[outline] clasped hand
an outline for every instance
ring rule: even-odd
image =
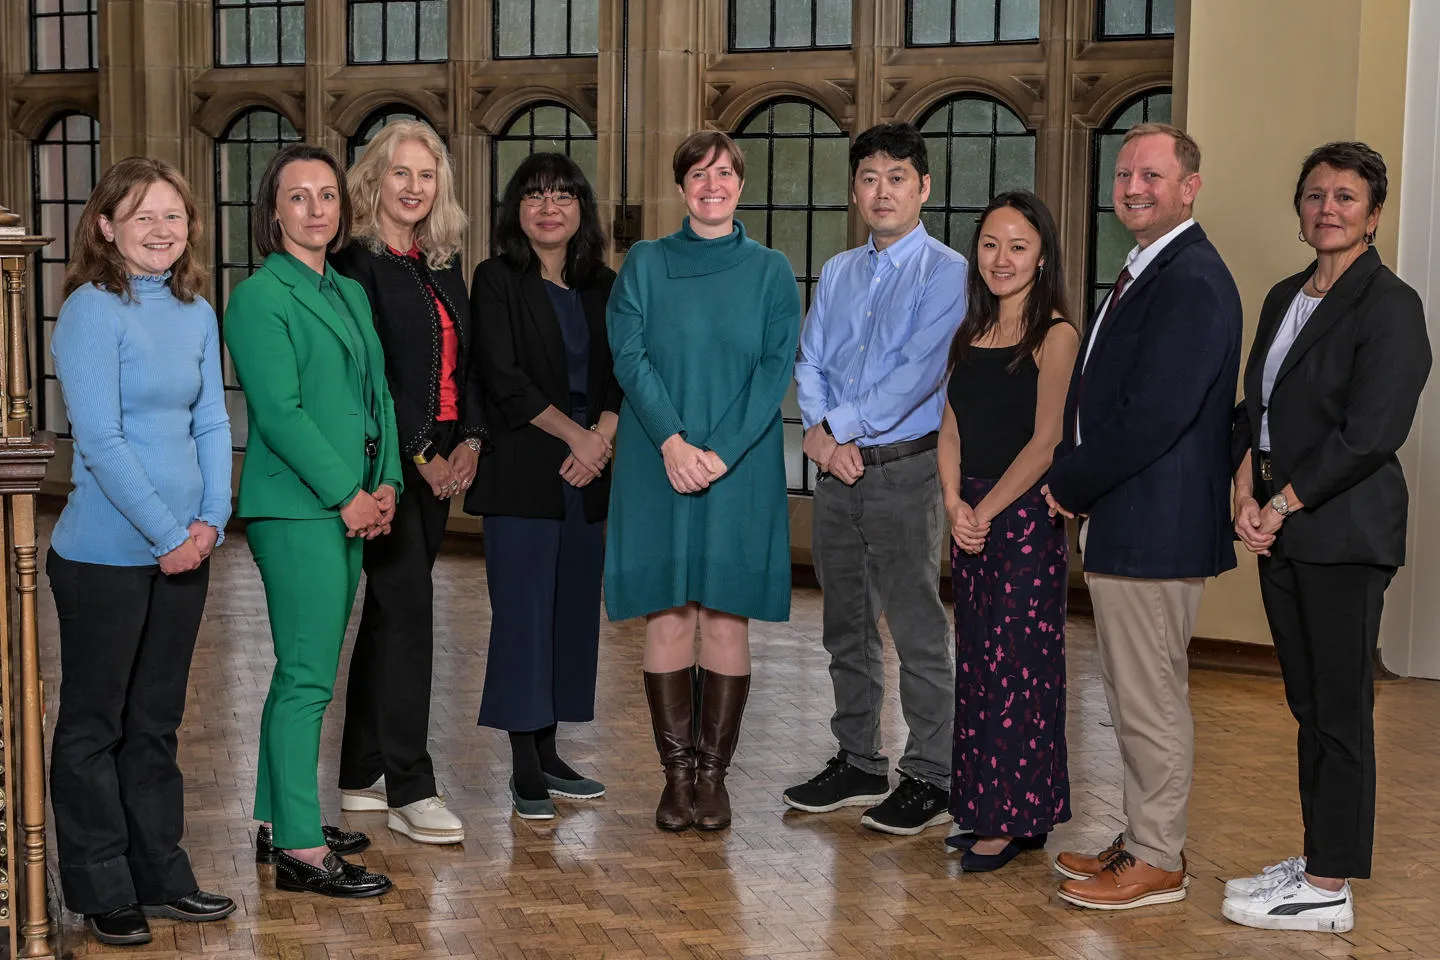
[[[1270,549],[1273,545],[1278,531],[1284,519],[1267,503],[1262,509],[1253,496],[1237,496],[1234,508],[1235,512],[1235,531],[1244,546],[1253,553],[1260,556],[1270,556]]]
[[[958,497],[946,501],[946,511],[950,524],[952,537],[959,548],[968,554],[977,555],[982,552],[991,527],[990,521],[980,519],[971,506]]]
[[[819,423],[805,431],[802,444],[802,452],[815,463],[820,471],[832,475],[847,485],[852,485],[862,477],[866,469],[858,447],[853,441],[840,445]]]
[[[191,571],[198,568],[211,554],[218,539],[218,531],[208,523],[196,519],[187,528],[187,539],[178,546],[160,557],[158,561],[162,573],[168,576]]]
[[[675,433],[660,446],[667,475],[673,489],[680,493],[697,493],[706,489],[728,471],[728,466],[712,451],[703,450],[690,444]]]
[[[1041,486],[1041,492],[1046,501],[1048,509],[1048,515],[1052,518],[1058,514],[1067,519],[1074,519],[1078,516],[1087,516],[1083,514],[1079,514],[1064,507],[1056,500],[1047,483]]]
[[[368,540],[390,532],[396,506],[396,494],[394,488],[387,484],[381,484],[372,494],[361,490],[339,511],[347,529],[347,537],[362,537]]]
[[[570,453],[561,465],[560,474],[564,481],[577,488],[584,487],[597,478],[613,456],[613,445],[609,437],[596,428],[586,429],[577,427],[576,432],[569,444]]]

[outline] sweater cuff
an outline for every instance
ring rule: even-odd
[[[177,526],[164,538],[152,546],[151,553],[157,559],[167,554],[185,543],[189,536],[188,531]]]

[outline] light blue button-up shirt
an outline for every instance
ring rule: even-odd
[[[912,440],[939,429],[944,407],[942,387],[949,345],[965,314],[967,264],[965,258],[927,233],[922,223],[900,240],[879,251],[872,241],[833,257],[824,265],[800,341],[800,356],[796,367],[797,397],[806,429],[826,419],[837,443],[855,441],[863,447]]]

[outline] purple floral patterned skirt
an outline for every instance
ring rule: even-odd
[[[1065,637],[1068,548],[1063,518],[1049,518],[1039,482],[993,520],[984,550],[977,556],[963,552],[952,542],[952,581],[956,621],[956,683],[953,764],[950,810],[959,826],[983,835],[1030,836],[1049,832],[1054,825],[1071,819],[1065,733],[1066,688]],[[976,506],[996,481],[967,478],[961,484],[965,502]]]

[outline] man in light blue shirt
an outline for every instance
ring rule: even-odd
[[[821,773],[784,793],[787,805],[811,813],[864,804],[863,826],[905,836],[948,821],[954,692],[950,622],[937,593],[942,536],[936,449],[944,401],[942,390],[948,346],[965,313],[967,264],[963,257],[927,234],[919,218],[930,189],[925,141],[910,124],[884,124],[861,133],[850,149],[853,198],[872,233],[867,244],[833,257],[824,267],[802,336],[795,378],[805,431],[804,452],[820,469],[814,497],[813,560],[824,595],[823,632],[837,704],[831,725],[840,750]],[[879,618],[884,613],[900,660],[900,700],[910,733],[899,765],[900,784],[890,793],[879,720],[885,695]]]

